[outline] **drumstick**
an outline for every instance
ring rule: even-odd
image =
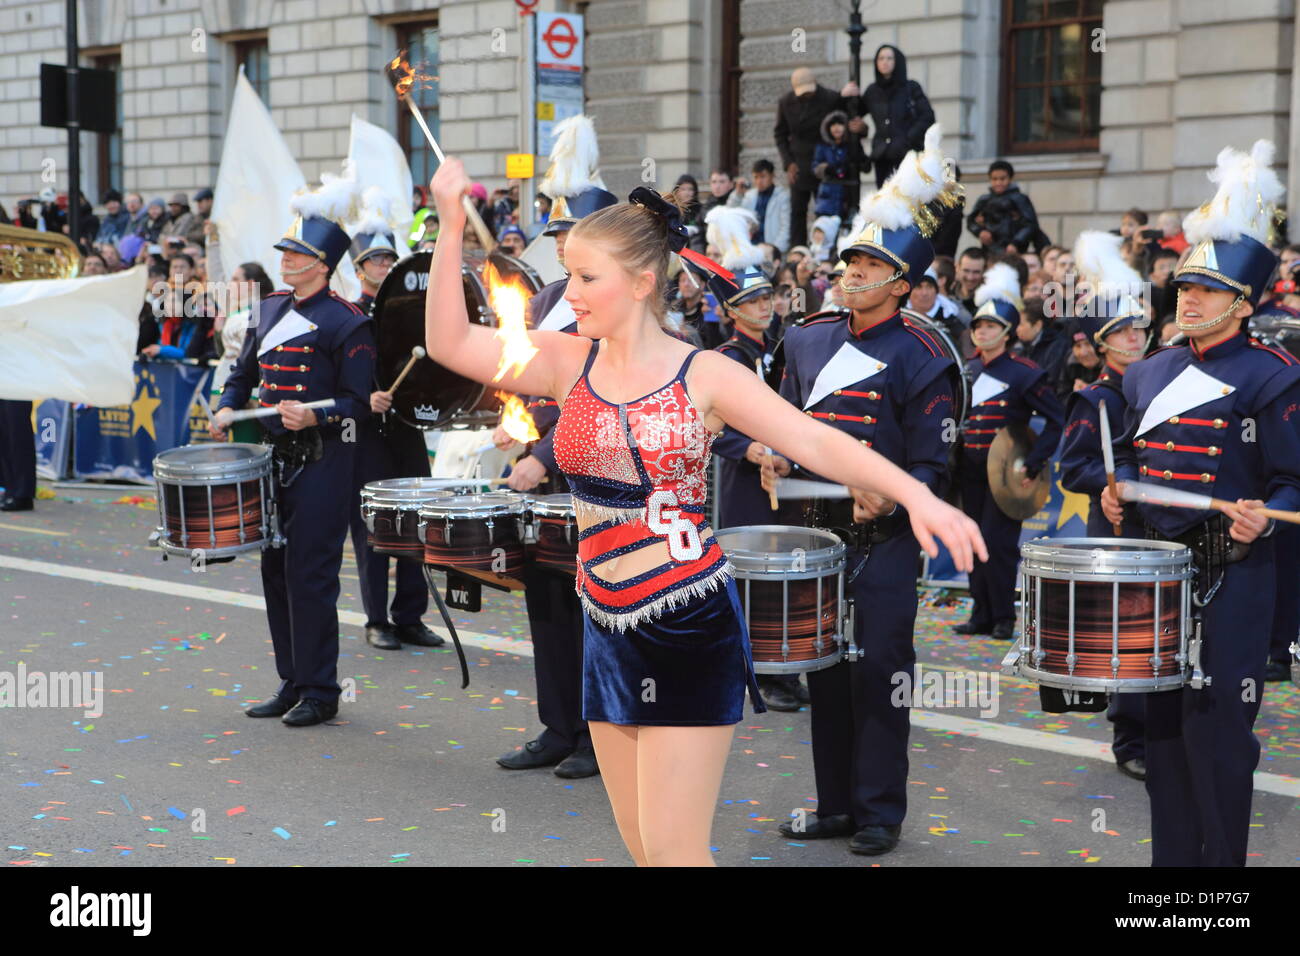
[[[407,361],[396,379],[387,392],[391,395],[397,388],[416,362],[427,354],[423,347],[416,345],[411,349],[411,356]]]
[[[1179,507],[1200,510],[1217,510],[1224,513],[1228,507],[1235,507],[1235,503],[1226,500],[1175,489],[1169,489],[1147,483],[1125,482],[1119,484],[1118,496],[1123,500],[1142,502],[1167,507]],[[1250,509],[1266,517],[1292,524],[1300,524],[1300,512],[1292,512],[1264,507]]]
[[[769,500],[770,508],[773,512],[778,510],[778,499],[775,482],[775,477],[773,486],[769,491]],[[769,446],[765,446],[766,450],[765,462],[768,467],[772,468],[775,475],[775,472],[772,451]],[[762,356],[756,360],[756,371],[761,382],[765,380]]]
[[[270,406],[257,409],[236,411],[227,419],[228,423],[271,416],[279,413],[278,406]],[[332,407],[336,402],[332,398],[300,404],[299,407],[312,409]]]
[[[1103,461],[1106,474],[1108,487],[1117,502],[1120,501],[1115,477],[1112,438],[1104,400],[1099,400],[1099,419]],[[1113,531],[1117,537],[1122,536],[1122,522],[1112,522]]]

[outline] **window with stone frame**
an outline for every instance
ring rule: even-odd
[[[1102,19],[1103,0],[1003,0],[1000,152],[1007,154],[1064,151],[1096,151],[1099,143],[1101,87]]]
[[[440,139],[439,82],[439,43],[438,22],[433,20],[397,24],[398,46],[406,51],[407,58],[415,71],[423,76],[422,81],[418,81],[410,94],[421,111],[435,139]],[[438,165],[436,156],[406,106],[399,102],[397,106],[398,140],[406,153],[414,183],[427,186]]]
[[[269,90],[269,56],[267,35],[251,36],[234,41],[235,64],[236,76],[240,67],[244,69],[245,76],[265,106],[270,107]]]

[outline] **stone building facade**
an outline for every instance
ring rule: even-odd
[[[351,114],[399,133],[399,107],[381,69],[411,24],[436,25],[439,43],[439,130],[443,148],[464,158],[471,174],[491,188],[505,184],[505,155],[523,149],[523,23],[515,0],[80,0],[83,65],[121,58],[121,179],[111,185],[157,196],[211,185],[216,176],[240,44],[264,44],[267,101],[306,177],[336,168],[346,152]],[[1259,136],[1275,139],[1284,164],[1300,128],[1293,118],[1297,80],[1294,0],[1094,0],[1102,19],[1100,130],[1096,149],[1014,155],[1017,178],[1036,204],[1047,233],[1066,242],[1087,226],[1113,227],[1129,206],[1185,211],[1206,196],[1205,172],[1224,143],[1246,147]],[[847,0],[540,0],[536,9],[585,13],[587,107],[599,130],[606,182],[616,193],[651,179],[665,189],[684,171],[705,179],[729,140],[742,167],[761,155],[776,159],[772,135],[776,101],[788,88],[791,69],[811,65],[823,85],[839,88],[848,78]],[[871,55],[881,42],[894,43],[908,54],[909,74],[926,89],[972,194],[983,192],[985,167],[1000,151],[1003,20],[1013,0],[864,0],[863,75],[871,78]],[[39,126],[39,63],[64,63],[64,2],[57,0],[6,3],[0,13],[0,201],[8,206],[48,184],[67,189],[65,133]],[[83,190],[94,200],[102,191],[97,134],[83,134]],[[734,103],[726,103],[727,69],[740,73]],[[1300,187],[1295,170],[1285,170],[1293,196]]]

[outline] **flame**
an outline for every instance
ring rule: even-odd
[[[538,351],[528,336],[526,321],[527,305],[532,293],[519,276],[504,276],[490,260],[484,267],[483,276],[489,295],[489,303],[498,320],[496,337],[503,344],[498,369],[492,380],[500,382],[512,365],[512,376],[519,376]]]
[[[426,89],[438,77],[417,72],[406,58],[407,50],[400,50],[393,60],[388,63],[386,71],[390,80],[394,85],[396,92],[400,98],[405,98],[418,82],[418,89]]]
[[[503,403],[501,426],[510,437],[523,444],[538,441],[540,437],[532,417],[526,409],[525,404],[517,394],[497,390],[496,395]]]

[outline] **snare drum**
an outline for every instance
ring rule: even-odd
[[[535,560],[539,565],[572,575],[576,574],[578,530],[571,494],[564,493],[530,497],[528,507],[531,535],[535,537]]]
[[[203,443],[172,449],[155,456],[153,467],[160,521],[156,534],[157,545],[167,554],[189,557],[200,554],[206,559],[220,559],[280,543],[273,529],[272,455],[270,447],[246,443]]]
[[[441,497],[425,504],[419,510],[418,536],[424,547],[424,563],[470,575],[498,588],[523,590],[522,574],[524,561],[523,543],[526,502],[525,496],[512,492],[491,493]]]
[[[1003,660],[1003,672],[1066,690],[1102,692],[1150,692],[1176,689],[1193,680],[1198,650],[1190,647],[1192,552],[1178,543],[1151,540],[1094,538],[1059,538],[1026,542],[1021,548],[1021,642]]]
[[[367,528],[367,542],[373,552],[424,561],[424,545],[418,534],[419,512],[421,507],[439,497],[473,494],[482,484],[463,479],[420,477],[408,477],[377,481],[366,484],[361,491],[361,513]]]
[[[795,674],[826,669],[845,659],[844,573],[847,547],[834,533],[818,529],[781,526],[747,526],[714,531],[717,541],[734,566],[740,589],[740,599],[749,630],[755,672],[761,674]]]

